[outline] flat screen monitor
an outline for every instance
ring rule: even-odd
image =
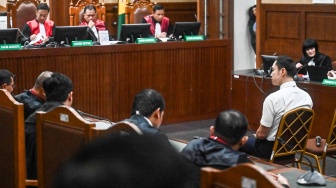
[[[187,34],[187,36],[198,35],[199,33],[200,28],[201,24],[200,22],[175,22],[175,23],[173,31],[173,36],[178,40],[182,40]]]
[[[72,41],[85,40],[87,39],[87,26],[55,26],[55,32],[54,37],[55,35],[54,41],[58,43],[59,44],[63,44],[70,45]]]
[[[119,40],[121,41],[125,41],[130,43],[134,43],[135,42],[137,38],[149,38],[150,36],[150,24],[148,23],[143,23],[139,24],[122,24],[120,36]]]
[[[17,42],[17,37],[18,29],[16,28],[10,28],[6,29],[0,29],[0,44],[16,44]]]
[[[265,76],[270,76],[270,75],[272,71],[271,66],[272,68],[272,66],[276,60],[278,56],[266,55],[261,55],[263,65],[265,74],[267,75]]]

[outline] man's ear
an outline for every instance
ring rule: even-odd
[[[247,141],[248,140],[248,136],[243,136],[239,143],[239,145],[240,147],[244,145],[245,145],[245,144]]]
[[[215,133],[214,127],[215,126],[210,126],[210,136],[214,136],[214,131]]]

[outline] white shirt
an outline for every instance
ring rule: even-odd
[[[98,38],[98,32],[95,26],[94,25],[91,29],[98,40],[99,36]]]
[[[155,37],[159,37],[161,33],[161,28],[160,23],[156,23],[155,28]]]
[[[39,23],[39,27],[40,33],[43,38],[46,38],[46,33],[44,25],[45,24]]]
[[[261,125],[265,126],[270,128],[270,131],[266,139],[270,141],[274,141],[278,128],[281,119],[284,113],[295,108],[299,107],[312,108],[313,104],[312,100],[309,94],[301,89],[297,87],[295,81],[291,81],[285,83],[280,86],[280,90],[271,94],[267,96],[263,104],[262,117],[260,121]]]

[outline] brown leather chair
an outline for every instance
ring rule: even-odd
[[[140,23],[142,22],[142,18],[148,15],[152,14],[152,7],[155,5],[149,0],[134,0],[133,2],[126,4],[125,11],[125,23],[127,24]]]
[[[248,178],[251,181],[251,180],[255,182],[255,187],[280,188],[284,186],[279,183],[264,170],[261,168],[253,164],[246,163],[244,164],[240,164],[234,167],[229,168],[225,170],[220,170],[213,168],[209,167],[205,167],[201,169],[201,178],[200,187],[203,188],[238,187],[246,187],[242,185],[244,181],[243,180]],[[247,186],[252,188],[250,181]]]
[[[1,123],[0,140],[0,155],[1,153],[0,162],[0,181],[1,187],[14,188],[24,188],[25,186],[26,171],[25,146],[24,116],[24,111],[23,104],[18,102],[13,98],[9,92],[3,89],[0,89],[0,119]]]
[[[37,166],[38,176],[39,188],[48,188],[53,186],[53,178],[60,164],[75,153],[81,146],[91,140],[91,129],[96,125],[85,120],[72,108],[64,106],[61,106],[47,113],[43,112],[37,112],[36,135],[38,167]]]
[[[6,5],[7,9],[7,27],[10,28],[17,28],[22,29],[25,23],[36,18],[36,6],[42,1],[38,0],[15,0],[13,1],[8,1]],[[43,0],[43,3],[45,3],[45,0]]]
[[[106,9],[104,5],[104,1],[103,3],[95,3],[94,1],[90,0],[78,0],[76,4],[74,5],[72,1],[72,0],[71,1],[69,9],[70,21],[70,26],[78,26],[80,23],[84,18],[84,7],[89,5],[93,5],[96,7],[97,15],[97,19],[101,20],[105,22],[105,19]]]

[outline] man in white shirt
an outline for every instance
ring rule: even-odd
[[[290,58],[285,56],[279,56],[272,66],[272,71],[271,75],[272,79],[272,84],[276,86],[280,86],[280,90],[269,95],[265,100],[263,104],[262,117],[260,121],[260,125],[254,137],[249,137],[247,142],[240,150],[252,155],[264,158],[270,158],[279,124],[283,114],[295,108],[300,107],[312,108],[313,104],[312,100],[308,93],[304,91],[297,87],[294,77],[296,73],[296,69],[294,61]]]

